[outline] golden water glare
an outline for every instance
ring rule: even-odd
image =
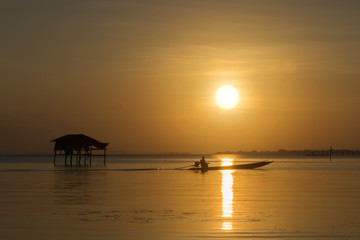
[[[235,170],[221,170],[222,176],[222,216],[225,220],[222,225],[222,230],[232,230],[232,222],[231,220],[233,212],[233,179],[232,172]],[[221,166],[227,166],[232,165],[233,161],[233,159],[229,158],[224,158],[223,157]]]

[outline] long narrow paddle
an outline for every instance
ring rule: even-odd
[[[194,166],[194,164],[190,165],[189,165],[181,167],[175,168],[174,170],[182,169],[188,167]]]

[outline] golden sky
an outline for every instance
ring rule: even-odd
[[[219,151],[296,149],[337,148],[360,149],[360,27],[360,1],[332,1],[222,0],[136,1],[132,0],[32,1],[0,0],[0,153],[16,153],[51,152],[53,147],[49,140],[70,133],[83,133],[104,142],[110,142],[109,150],[113,152],[139,153],[150,152],[177,152],[210,153]],[[215,92],[221,85],[232,85],[238,89],[242,99],[235,109],[225,110],[218,107],[214,99]]]

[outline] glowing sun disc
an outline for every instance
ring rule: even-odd
[[[226,85],[221,87],[216,91],[215,98],[217,105],[224,109],[229,109],[233,108],[238,104],[239,100],[239,94],[236,88],[233,87],[229,85]]]

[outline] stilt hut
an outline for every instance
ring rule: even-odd
[[[70,165],[74,164],[73,163],[73,157],[75,154],[76,160],[76,164],[80,166],[82,157],[84,165],[86,165],[86,161],[89,160],[89,164],[91,165],[92,156],[103,156],[104,164],[105,166],[106,162],[106,148],[109,143],[100,142],[90,137],[83,134],[69,134],[64,136],[51,140],[51,142],[55,142],[54,151],[54,166],[56,163],[56,155],[65,155],[65,165],[67,165],[67,157],[70,156]],[[99,151],[103,151],[103,154],[93,154],[93,151]]]

